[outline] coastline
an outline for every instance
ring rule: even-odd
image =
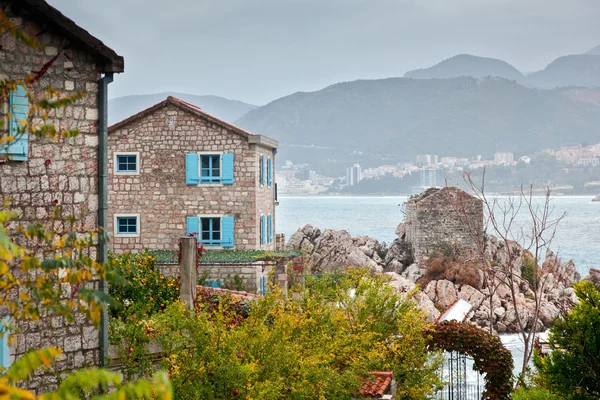
[[[288,194],[278,193],[278,199],[287,198],[321,198],[325,199],[328,198],[371,198],[375,197],[380,198],[398,198],[409,197],[414,194],[331,194]],[[591,200],[595,198],[595,195],[583,194],[579,195],[575,194],[571,194],[567,195],[558,193],[551,196],[554,198],[588,198]],[[490,193],[486,196],[496,197],[500,197],[519,194],[517,193]],[[533,195],[534,198],[539,197],[544,197],[544,195]]]

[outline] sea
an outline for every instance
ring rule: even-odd
[[[404,220],[403,205],[409,196],[388,196],[357,197],[335,196],[288,197],[280,196],[277,212],[277,233],[285,233],[287,239],[300,228],[309,224],[322,230],[326,228],[347,231],[354,236],[369,236],[383,242],[389,243],[396,238],[395,231],[398,224]],[[600,268],[600,202],[592,202],[593,196],[558,196],[551,198],[552,218],[556,219],[564,215],[557,227],[555,236],[550,248],[563,260],[572,259],[582,277],[587,276],[590,268]],[[509,334],[501,337],[503,343],[513,354],[515,374],[520,370],[523,358],[523,343],[519,335]],[[523,207],[516,219],[516,230],[527,229],[531,218]],[[544,202],[544,197],[534,198],[535,205],[542,206]],[[471,383],[476,379],[475,375],[469,374],[468,379]]]

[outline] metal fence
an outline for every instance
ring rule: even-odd
[[[478,372],[473,370],[473,359],[457,352],[449,352],[444,354],[444,361],[439,373],[444,386],[430,398],[440,400],[476,400],[480,399],[483,392],[483,380]]]

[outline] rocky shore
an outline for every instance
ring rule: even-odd
[[[564,262],[548,250],[544,263],[536,268],[532,266],[530,253],[514,242],[509,243],[512,268],[507,268],[507,253],[505,243],[492,236],[486,237],[486,258],[492,260],[496,268],[505,272],[486,276],[476,262],[457,263],[454,267],[444,264],[444,268],[435,268],[433,262],[424,261],[414,262],[411,246],[404,238],[404,228],[401,224],[395,233],[399,236],[386,248],[376,240],[365,236],[353,237],[346,231],[324,230],[308,225],[298,230],[287,243],[287,248],[302,251],[307,255],[315,273],[354,266],[364,266],[386,274],[390,277],[390,284],[400,292],[410,294],[418,285],[419,289],[411,297],[428,315],[430,320],[434,320],[460,298],[473,305],[473,321],[484,328],[491,324],[498,333],[519,332],[518,317],[523,321],[531,321],[536,305],[535,298],[536,294],[526,282],[527,274],[537,270],[537,284],[542,285],[539,318],[537,329],[542,330],[550,327],[561,312],[571,307],[576,302],[572,286],[580,278],[572,261]],[[506,280],[508,271],[516,277],[525,279],[514,279],[512,291]],[[513,306],[513,291],[517,307]]]

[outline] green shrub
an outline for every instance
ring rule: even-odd
[[[540,274],[539,267],[537,266],[533,257],[525,255],[521,266],[521,277],[526,281],[533,287],[537,287],[540,278]]]
[[[165,309],[168,304],[178,301],[180,297],[179,292],[179,279],[172,277],[166,277],[162,275],[156,266],[156,259],[146,251],[139,253],[128,253],[117,256],[113,254],[109,254],[109,262],[116,272],[124,278],[125,282],[121,285],[110,285],[108,294],[121,304],[121,308],[110,308],[111,317],[127,319],[134,315],[137,319],[146,318]]]
[[[513,394],[512,399],[515,400],[558,400],[562,398],[558,396],[545,389],[531,388],[526,389],[522,388],[518,388]]]

